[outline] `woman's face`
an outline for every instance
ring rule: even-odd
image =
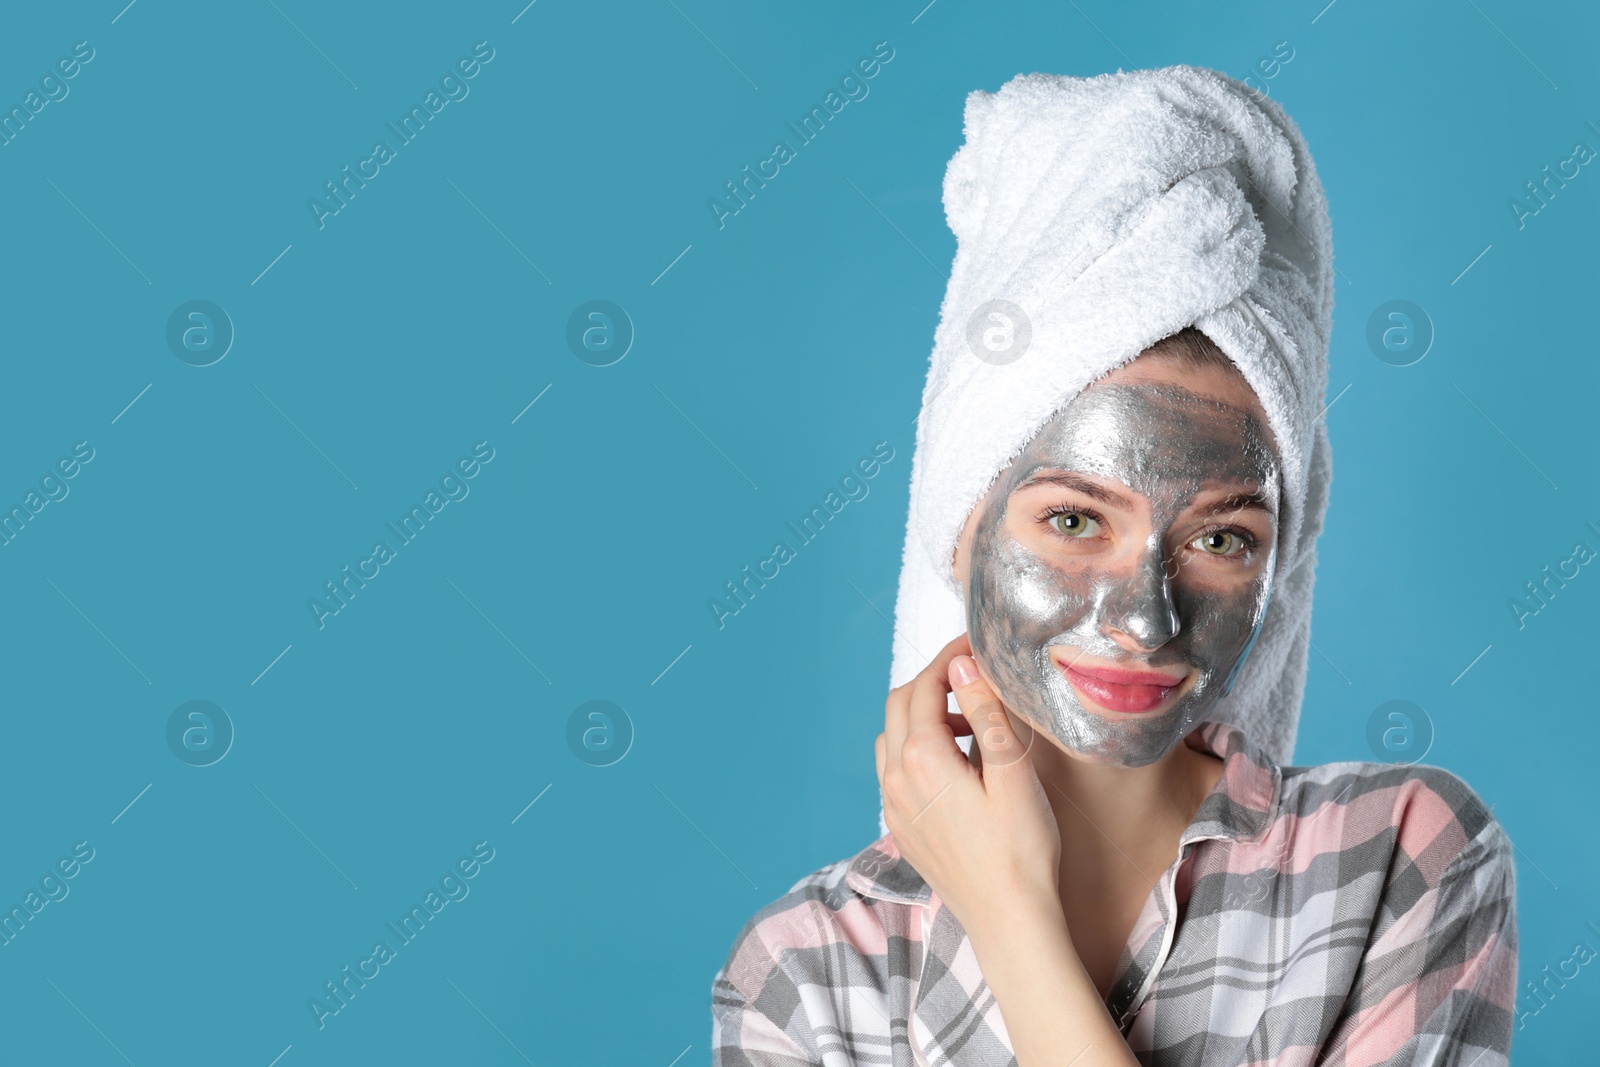
[[[1128,766],[1152,764],[1170,752],[1230,688],[1266,613],[1276,553],[1280,469],[1266,418],[1250,387],[1230,368],[1192,366],[1149,354],[1111,373],[1081,393],[1046,424],[973,510],[959,541],[954,567],[965,587],[969,637],[977,663],[1005,705],[1073,754],[1095,762]]]

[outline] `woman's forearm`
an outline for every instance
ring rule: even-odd
[[[999,1005],[1019,1067],[1139,1067],[1076,952],[1058,901],[1014,898],[984,918],[981,928],[968,931],[980,968]]]

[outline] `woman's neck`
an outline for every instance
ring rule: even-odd
[[[1129,768],[1087,762],[1065,752],[1040,732],[1030,756],[1056,816],[1062,843],[1062,899],[1115,891],[1110,888],[1127,884],[1130,876],[1146,886],[1153,885],[1177,856],[1177,841],[1220,776],[1222,760],[1181,743],[1159,761],[1142,767]]]

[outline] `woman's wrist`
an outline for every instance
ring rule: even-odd
[[[1136,1067],[1137,1062],[1118,1030],[1074,946],[1058,899],[1044,900],[1040,894],[1023,894],[967,931],[980,969],[1001,1010],[1019,1067],[1076,1062],[1077,1067]]]
[[[1059,903],[1048,904],[1035,898],[1010,899],[1005,907],[990,914],[967,934],[981,970],[1004,1010],[1009,1000],[1015,1008],[1018,997],[1031,999],[1044,988],[1074,986],[1086,977]]]
[[[1058,941],[1070,946],[1071,938],[1059,898],[1054,892],[1038,887],[997,895],[995,904],[964,926],[975,950],[992,949],[999,953],[1045,941]]]

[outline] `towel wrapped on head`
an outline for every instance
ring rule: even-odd
[[[950,569],[957,538],[976,502],[1050,417],[1092,382],[1171,334],[1193,325],[1225,352],[1257,394],[1276,440],[1283,476],[1276,571],[1266,617],[1237,680],[1209,717],[1237,724],[1281,764],[1292,757],[1306,670],[1315,552],[1332,470],[1323,415],[1332,301],[1331,234],[1323,190],[1300,132],[1277,103],[1210,69],[1177,66],[1096,76],[1018,75],[995,92],[975,91],[966,98],[963,146],[951,157],[944,180],[944,206],[958,245],[935,334],[912,462],[910,504],[896,608],[890,687],[910,681],[967,624],[962,592]]]

